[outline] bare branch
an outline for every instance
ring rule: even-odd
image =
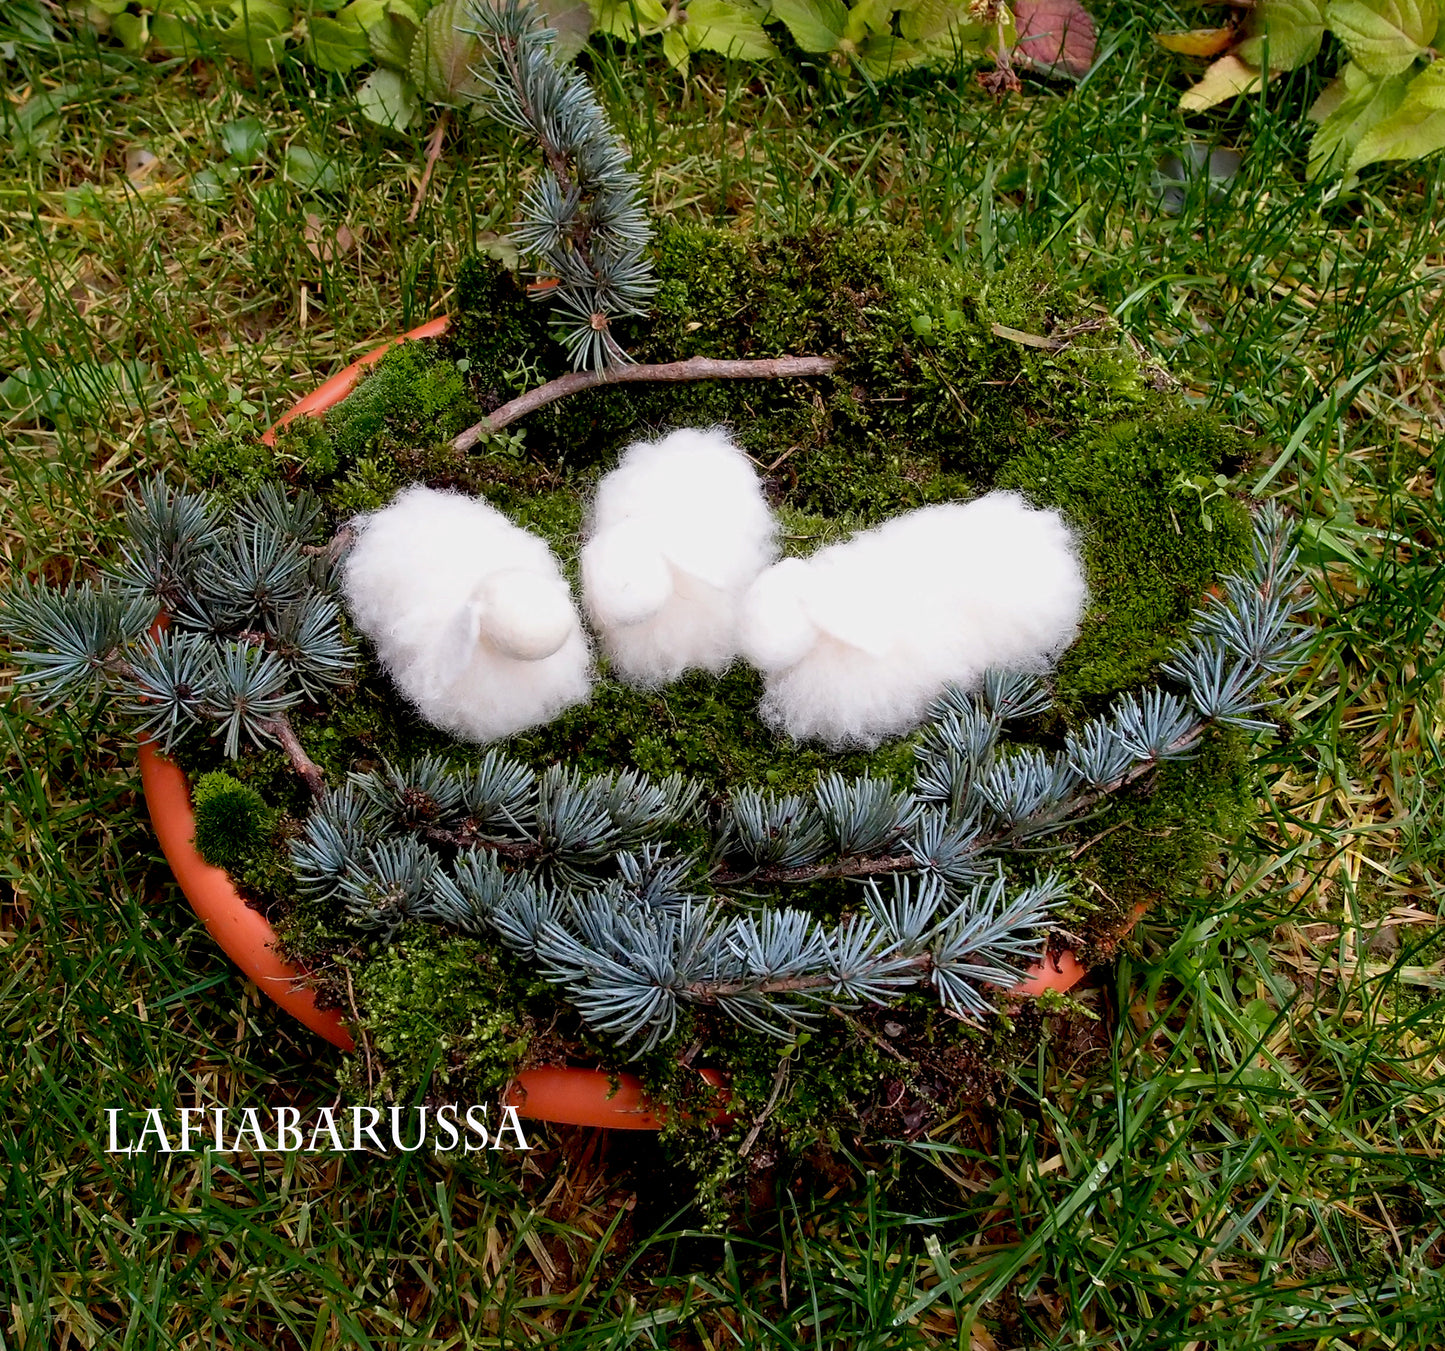
[[[459,434],[450,444],[456,451],[468,451],[487,435],[499,431],[528,414],[569,395],[600,385],[639,382],[685,382],[709,379],[775,379],[828,375],[838,366],[838,357],[785,356],[776,358],[737,360],[695,357],[682,361],[653,365],[630,365],[609,367],[599,371],[574,371],[533,389],[501,406],[488,416]]]
[[[325,795],[326,785],[322,770],[310,758],[302,746],[285,714],[279,714],[262,724],[263,730],[280,742],[293,767],[306,783],[313,795],[319,799]]]

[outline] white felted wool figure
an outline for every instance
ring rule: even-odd
[[[761,575],[745,597],[741,630],[743,654],[766,676],[762,716],[795,739],[866,745],[912,730],[924,720],[929,705],[949,684],[974,688],[989,668],[1042,672],[1074,637],[1087,593],[1074,538],[1057,512],[1032,509],[1018,493],[997,492],[968,503],[941,504],[909,512],[804,559],[784,559]]]
[[[776,525],[751,462],[720,428],[678,430],[653,443],[634,443],[599,486],[591,514],[588,540],[580,554],[584,605],[616,672],[624,679],[647,686],[660,685],[693,668],[721,672],[738,653],[738,613],[742,594],[776,555]]]
[[[403,490],[387,507],[355,522],[358,536],[344,562],[343,589],[353,620],[374,643],[379,659],[398,688],[428,722],[465,739],[484,743],[542,723],[589,697],[591,653],[567,583],[549,546],[482,500],[417,485]]]

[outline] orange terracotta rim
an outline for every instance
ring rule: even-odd
[[[265,916],[247,905],[224,870],[206,863],[195,847],[195,820],[186,772],[144,739],[138,747],[143,790],[161,849],[184,895],[215,941],[243,973],[271,1000],[340,1050],[353,1051],[355,1043],[339,1010],[319,1008],[305,970],[280,958],[276,931]],[[623,1072],[614,1074],[595,1068],[552,1066],[522,1071],[508,1086],[501,1100],[529,1118],[567,1125],[657,1131],[665,1122],[665,1111],[648,1099],[639,1077]],[[352,392],[362,372],[400,342],[438,336],[448,328],[445,315],[378,346],[299,401],[261,439],[273,445],[276,431],[298,416],[318,416]],[[1007,995],[1034,998],[1048,991],[1066,993],[1080,982],[1087,970],[1074,952],[1068,951],[1033,964]],[[698,1071],[706,1083],[722,1091],[726,1080],[715,1070]]]

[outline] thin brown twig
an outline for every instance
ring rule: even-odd
[[[440,155],[442,143],[449,120],[450,108],[443,108],[428,142],[423,174],[419,183],[413,204],[406,220],[406,224],[413,224],[417,218],[426,195],[433,172]]]
[[[695,357],[681,361],[651,365],[610,366],[598,371],[575,371],[528,391],[505,404],[454,438],[450,444],[453,450],[467,452],[485,436],[498,431],[534,411],[567,396],[601,385],[640,382],[684,382],[711,379],[773,379],[829,375],[840,363],[837,357],[784,356],[774,358],[741,360]]]
[[[368,1037],[362,1025],[356,1000],[350,967],[344,966],[350,1006],[356,1024],[358,1036],[362,1047],[368,1076],[368,1096],[370,1096],[374,1081],[374,1072]]]
[[[312,794],[318,798],[324,796],[326,789],[324,774],[305,751],[285,714],[278,714],[262,724],[264,730],[278,740],[289,757],[292,766],[305,782]]]
[[[768,1100],[739,1149],[739,1158],[745,1158],[754,1146],[764,1125],[778,1105],[784,1085],[788,1077],[792,1056],[785,1056],[780,1061]]]

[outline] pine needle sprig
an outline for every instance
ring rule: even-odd
[[[0,615],[0,629],[17,647],[12,655],[21,669],[17,682],[33,692],[48,705],[70,698],[91,699],[104,692],[117,673],[124,668],[124,653],[147,632],[154,617],[154,607],[143,597],[130,594],[106,580],[98,584],[74,583],[61,587],[38,585],[22,580],[12,585]]]
[[[629,156],[583,74],[557,64],[552,48],[554,37],[532,3],[506,0],[500,4],[473,3],[469,31],[481,42],[487,59],[475,72],[477,105],[501,123],[531,136],[541,148],[545,169],[524,196],[512,240],[532,260],[541,291],[555,308],[554,325],[574,368],[600,371],[631,360],[610,331],[613,318],[645,314],[658,282],[646,250],[652,236],[637,175],[627,168]]]
[[[209,647],[204,637],[192,632],[169,630],[145,638],[129,657],[129,679],[123,687],[118,699],[120,709],[136,719],[140,735],[153,739],[168,753],[184,735],[208,719],[214,701],[211,686],[213,670]]]
[[[221,738],[226,755],[237,756],[243,744],[279,743],[313,793],[325,788],[322,773],[306,753],[286,715],[302,698],[317,699],[352,681],[356,656],[343,631],[326,561],[306,556],[301,541],[317,533],[320,504],[307,492],[291,499],[275,484],[239,502],[225,520],[211,498],[171,487],[158,477],[147,481],[124,507],[126,531],[118,562],[94,580],[58,587],[21,581],[10,586],[0,609],[0,627],[15,645],[21,683],[31,686],[42,700],[104,696],[163,749],[171,749],[194,727]],[[164,635],[149,636],[160,618],[168,623]]]

